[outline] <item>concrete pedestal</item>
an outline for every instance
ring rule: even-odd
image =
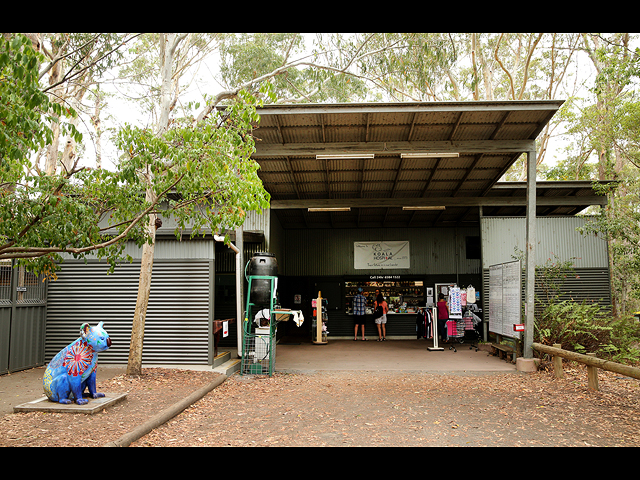
[[[18,405],[14,407],[14,412],[28,412],[37,411],[53,413],[75,413],[94,414],[117,403],[126,399],[127,393],[105,393],[105,397],[101,397],[96,399],[88,398],[89,402],[83,405],[79,405],[75,403],[67,404],[61,404],[57,402],[50,401],[47,397],[43,397],[36,400]]]
[[[533,372],[537,371],[537,368],[539,363],[538,359],[518,357],[516,360],[516,367],[517,371],[526,372]]]

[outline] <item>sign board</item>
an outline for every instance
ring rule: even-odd
[[[521,325],[521,319],[522,297],[521,282],[522,275],[520,260],[490,266],[489,323],[489,331],[501,335],[519,339],[521,338],[521,330],[514,328],[514,325]]]
[[[354,269],[410,269],[410,252],[409,241],[375,241],[373,242],[354,242]]]

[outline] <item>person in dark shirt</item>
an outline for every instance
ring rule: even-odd
[[[353,302],[353,310],[355,327],[354,336],[354,341],[358,340],[357,339],[358,333],[358,327],[361,326],[362,334],[362,340],[365,341],[365,325],[366,303],[366,299],[362,293],[363,290],[360,286],[358,289],[358,294],[354,297]]]
[[[437,308],[438,324],[438,337],[445,342],[447,341],[446,323],[449,318],[449,307],[444,297],[444,294],[440,293],[438,297]]]

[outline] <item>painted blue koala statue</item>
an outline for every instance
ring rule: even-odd
[[[104,397],[104,393],[96,393],[96,376],[98,353],[106,350],[112,345],[108,334],[103,328],[103,321],[96,326],[92,327],[86,322],[81,327],[81,336],[56,354],[47,367],[43,379],[44,394],[52,401],[67,404],[74,402],[81,405],[89,402],[82,396],[87,387],[92,398]]]

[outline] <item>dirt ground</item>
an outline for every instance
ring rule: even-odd
[[[640,381],[600,370],[600,392],[586,389],[586,370],[577,366],[566,366],[564,379],[558,381],[547,371],[532,373],[464,373],[450,374],[410,372],[334,371],[303,373],[276,373],[273,377],[252,375],[233,375],[191,407],[135,442],[131,446],[517,446],[640,446]],[[211,381],[218,373],[155,368],[147,370],[139,377],[116,376],[100,383],[99,391],[128,392],[127,400],[95,415],[46,413],[11,413],[0,417],[0,446],[101,446],[118,438]]]

